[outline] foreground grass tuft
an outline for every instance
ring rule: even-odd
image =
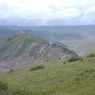
[[[0,81],[0,91],[6,91],[8,88],[7,84]]]
[[[91,53],[87,55],[87,58],[94,57],[95,57],[95,54],[93,53]]]
[[[85,80],[90,80],[95,81],[95,70],[93,69],[87,69],[80,72],[80,73],[76,75],[75,80],[82,80],[80,81]]]
[[[78,61],[80,60],[83,61],[83,58],[79,57],[70,57],[70,59],[69,57],[67,61],[69,62],[73,62]]]
[[[37,66],[32,66],[30,69],[30,71],[36,71],[34,70],[44,69],[45,68],[44,65],[35,65]]]
[[[33,94],[29,92],[24,89],[18,89],[20,88],[13,90],[12,89],[8,89],[5,91],[0,91],[0,95],[32,95],[30,94],[34,95]]]

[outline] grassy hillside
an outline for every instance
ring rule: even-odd
[[[0,81],[2,81],[2,83],[6,83],[8,86],[8,90],[4,89],[3,90],[5,91],[0,90],[2,94],[3,95],[95,95],[95,61],[95,57],[91,57],[93,58],[85,58],[82,60],[77,61],[73,62],[66,62],[60,61],[52,62],[40,63],[40,65],[37,64],[30,67],[25,68],[16,70],[14,71],[11,70],[10,72],[2,73],[0,73]]]

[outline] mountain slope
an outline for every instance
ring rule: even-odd
[[[1,48],[0,49],[0,59],[2,64],[2,61],[7,64],[6,68],[15,68],[25,66],[29,64],[36,63],[44,61],[62,60],[66,57],[75,56],[77,56],[77,54],[72,51],[69,50],[64,44],[57,42],[49,42],[47,41],[32,35],[29,35],[25,33],[19,33],[5,41]]]

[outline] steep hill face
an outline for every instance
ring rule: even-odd
[[[57,42],[49,42],[47,41],[32,35],[29,35],[25,33],[19,33],[14,36],[8,39],[2,43],[1,41],[0,52],[0,68],[4,68],[9,69],[21,67],[32,64],[32,63],[36,63],[46,61],[63,60],[65,57],[76,56],[78,55],[72,51],[69,50],[64,44]]]
[[[13,58],[21,56],[21,55],[26,53],[27,52],[29,47],[32,47],[29,49],[33,49],[31,48],[35,47],[35,45],[41,44],[45,44],[49,43],[46,41],[31,35],[31,36],[27,34],[23,33],[18,33],[18,34],[8,39],[1,48],[0,51],[0,56],[2,60],[3,58],[6,59]]]

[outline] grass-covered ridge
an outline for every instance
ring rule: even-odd
[[[5,87],[9,86],[8,87],[8,90],[4,89],[5,91],[1,91],[0,93],[2,92],[2,95],[95,95],[95,61],[95,57],[90,57],[88,58],[83,58],[83,60],[76,60],[71,62],[65,61],[57,61],[42,63],[38,65],[38,64],[33,65],[30,67],[25,68],[11,71],[4,73],[0,73],[0,80],[4,86]],[[6,84],[8,86],[5,86],[5,82]],[[33,70],[30,69],[32,68]],[[40,66],[40,70],[39,68]]]

